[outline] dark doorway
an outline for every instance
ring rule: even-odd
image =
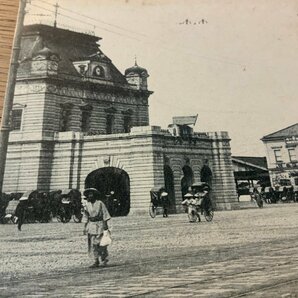
[[[167,165],[165,165],[164,168],[164,180],[166,192],[168,193],[169,202],[170,206],[170,211],[171,213],[175,213],[176,211],[175,192],[174,185],[174,177],[172,169]]]
[[[186,194],[193,183],[193,172],[191,168],[191,167],[186,165],[182,168],[183,174],[184,175],[181,180],[181,187],[182,197]]]
[[[128,215],[130,208],[130,182],[128,174],[123,170],[118,168],[112,167],[105,167],[99,169],[92,172],[86,177],[85,184],[85,188],[96,188],[102,194],[102,199],[105,203],[112,217],[113,216],[124,216]]]
[[[210,168],[208,167],[210,166],[204,165],[202,168],[200,173],[201,177],[201,182],[206,182],[211,188],[212,184],[212,172]]]

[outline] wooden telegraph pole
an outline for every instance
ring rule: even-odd
[[[3,104],[3,108],[1,125],[0,132],[0,194],[2,191],[7,151],[8,143],[10,128],[11,128],[10,121],[11,110],[12,110],[14,94],[16,81],[18,67],[19,65],[19,59],[21,42],[22,32],[25,14],[25,10],[27,2],[27,0],[20,0],[17,23],[15,32],[13,48],[12,49],[11,61],[8,76],[6,91]]]

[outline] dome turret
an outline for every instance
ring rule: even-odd
[[[144,77],[144,76],[148,77],[148,73],[146,69],[141,67],[137,65],[137,63],[136,61],[134,66],[129,68],[125,70],[125,76],[134,74]]]
[[[135,65],[125,70],[125,76],[128,83],[135,86],[138,89],[147,90],[147,78],[149,77],[148,73],[146,69],[139,66],[138,65],[136,61],[135,60]]]

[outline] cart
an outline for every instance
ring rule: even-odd
[[[213,220],[214,214],[214,210],[212,202],[210,198],[204,196],[204,189],[207,188],[209,193],[211,190],[211,188],[209,184],[205,182],[199,182],[192,184],[191,189],[198,202],[197,204],[197,208],[198,214],[200,213],[205,216],[206,221],[210,222]]]
[[[165,188],[163,187],[153,187],[150,191],[150,195],[151,199],[149,209],[149,215],[153,218],[155,218],[157,214],[157,209],[158,207],[162,207],[161,193],[165,191]]]

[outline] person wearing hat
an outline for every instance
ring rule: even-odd
[[[196,199],[195,199],[193,194],[189,192],[184,195],[184,201],[182,201],[182,205],[186,206],[186,210],[188,214],[190,220],[188,221],[193,222],[195,221],[193,217],[193,215],[197,215],[197,216],[200,222],[200,218],[197,212],[196,205]]]
[[[100,194],[98,190],[94,188],[89,188],[84,191],[84,196],[88,199],[84,207],[84,212],[82,221],[84,224],[84,235],[88,235],[88,248],[89,254],[92,249],[94,260],[94,264],[90,266],[92,268],[99,267],[100,262],[99,259],[101,259],[103,265],[105,266],[109,260],[108,259],[108,253],[107,246],[100,246],[100,243],[103,236],[109,233],[108,226],[108,221],[111,217],[104,203],[100,199]]]

